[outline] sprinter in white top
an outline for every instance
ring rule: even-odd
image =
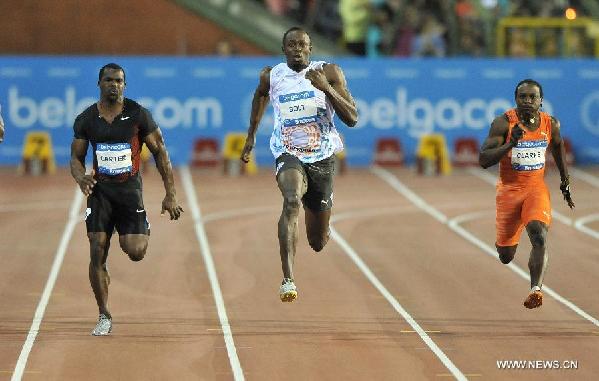
[[[344,74],[339,66],[321,61],[310,61],[312,45],[309,35],[301,28],[293,27],[284,34],[282,49],[287,61],[273,67],[265,67],[260,74],[260,81],[254,94],[247,139],[241,157],[242,161],[247,162],[254,147],[256,131],[270,98],[273,104],[275,121],[270,143],[271,150],[276,160],[276,179],[283,198],[283,208],[278,224],[278,234],[283,275],[283,281],[280,287],[280,299],[284,302],[293,302],[297,297],[297,290],[294,281],[293,266],[298,236],[298,219],[301,202],[304,206],[307,237],[310,245],[317,253],[323,249],[329,238],[329,223],[333,199],[333,179],[335,168],[335,154],[344,148],[333,122],[335,112],[348,127],[355,126],[358,118],[356,104],[348,89]]]

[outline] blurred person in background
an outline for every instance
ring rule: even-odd
[[[560,188],[565,201],[570,208],[575,208],[571,197],[569,178],[566,164],[564,143],[560,133],[560,123],[556,118],[540,110],[543,99],[543,90],[539,83],[531,79],[525,79],[517,84],[515,91],[516,108],[508,110],[492,122],[489,134],[482,146],[478,161],[484,169],[499,163],[499,179],[497,184],[496,207],[496,247],[500,261],[504,264],[510,263],[515,255],[522,231],[526,228],[532,247],[528,264],[530,275],[531,290],[524,302],[524,306],[529,309],[541,307],[543,298],[542,287],[548,259],[546,251],[546,239],[551,220],[550,195],[544,180],[545,157],[548,147],[552,154],[560,174],[561,181]]]
[[[118,64],[110,63],[100,69],[98,83],[101,99],[78,115],[74,123],[74,137],[71,147],[71,174],[87,198],[85,218],[90,248],[89,278],[99,309],[99,320],[91,335],[99,336],[111,334],[112,326],[112,316],[108,308],[108,289],[110,278],[106,263],[112,234],[116,230],[119,234],[119,245],[132,261],[139,261],[144,258],[149,241],[150,227],[143,202],[140,169],[140,155],[144,142],[155,159],[157,168],[162,178],[166,194],[162,202],[162,214],[168,212],[172,220],[177,220],[183,211],[177,200],[171,165],[161,131],[154,121],[149,111],[134,101],[124,97],[125,72]],[[85,159],[90,143],[93,151],[93,168],[90,175],[85,174]]]
[[[395,46],[393,50],[393,55],[404,57],[412,56],[413,47],[412,46],[421,22],[421,17],[417,8],[412,5],[407,5],[404,9],[404,11],[400,13],[399,20],[394,40],[395,40]]]
[[[216,43],[214,53],[216,56],[225,57],[229,57],[234,55],[238,53],[237,52],[231,41],[227,39],[221,39]]]
[[[350,52],[356,55],[362,56],[366,56],[366,47],[367,33],[371,18],[371,9],[370,0],[339,0],[339,13],[342,19],[343,31],[343,36],[346,49]]]
[[[446,44],[443,36],[445,32],[445,27],[438,22],[434,15],[429,14],[425,15],[421,30],[414,38],[412,42],[412,56],[419,57],[444,57],[446,54]]]
[[[531,57],[531,50],[530,39],[529,35],[530,31],[518,28],[511,28],[509,31],[507,44],[508,43],[507,49],[509,57]]]
[[[292,302],[298,297],[294,279],[293,267],[298,237],[298,221],[301,203],[304,207],[307,240],[314,251],[320,252],[329,240],[329,223],[333,201],[333,178],[335,170],[335,154],[344,148],[333,121],[335,112],[348,127],[355,126],[358,118],[356,104],[347,87],[345,76],[339,66],[322,61],[310,61],[312,46],[309,35],[301,28],[293,27],[284,34],[282,43],[286,61],[273,67],[266,67],[261,71],[259,83],[254,93],[247,138],[240,159],[247,163],[255,144],[257,129],[270,98],[274,107],[275,124],[269,145],[276,161],[275,177],[283,198],[283,206],[278,225],[278,235],[283,275],[283,280],[279,290],[280,299],[284,302]]]

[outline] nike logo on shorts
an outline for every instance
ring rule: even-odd
[[[136,209],[137,214],[138,213],[140,213],[144,212],[144,209]]]
[[[121,121],[126,120],[130,118],[130,116],[124,117],[123,115],[120,119]]]

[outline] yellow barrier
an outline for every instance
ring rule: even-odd
[[[516,43],[521,44],[520,50],[526,51],[526,55],[531,56],[539,56],[537,48],[549,44],[557,44],[560,39],[556,34],[547,41],[537,41],[538,37],[538,31],[545,30],[559,30],[562,35],[563,40],[562,45],[564,49],[556,56],[573,56],[580,55],[580,52],[573,51],[577,46],[583,48],[585,44],[581,41],[576,40],[580,34],[575,31],[582,32],[587,39],[593,40],[593,50],[587,55],[599,57],[599,23],[591,18],[581,17],[571,20],[559,17],[550,18],[532,17],[507,17],[502,19],[497,23],[496,32],[496,47],[498,56],[505,56],[510,54],[506,50],[509,41],[507,34],[508,29],[513,29],[522,33],[516,36]],[[574,44],[576,41],[578,45]],[[557,49],[560,50],[558,45]]]
[[[24,140],[22,154],[22,165],[19,170],[22,173],[37,175],[44,173],[54,173],[56,169],[55,161],[52,146],[51,135],[47,132],[37,131],[27,132]]]
[[[440,134],[428,134],[422,136],[419,142],[416,153],[418,172],[422,174],[432,174],[432,172],[447,175],[451,173],[451,166],[447,147],[444,135]]]
[[[241,173],[253,174],[257,173],[257,167],[254,153],[250,154],[250,159],[248,163],[244,165],[243,164],[240,159],[246,140],[247,135],[244,133],[228,133],[225,137],[223,145],[223,150],[224,168],[225,174],[234,175]]]

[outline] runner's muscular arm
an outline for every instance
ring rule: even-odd
[[[565,148],[563,140],[561,136],[560,129],[560,122],[555,118],[551,116],[551,152],[556,164],[559,171],[561,180],[563,181],[569,177],[565,157]]]
[[[574,203],[571,198],[569,186],[569,178],[566,161],[565,146],[560,131],[560,122],[555,118],[551,116],[551,141],[550,146],[552,155],[560,174],[561,183],[560,188],[564,197],[570,208],[574,208]]]
[[[261,71],[260,76],[259,83],[253,95],[249,127],[247,137],[240,159],[245,162],[249,162],[251,152],[255,144],[255,134],[269,101],[270,79],[270,73],[272,68],[267,66]]]
[[[176,193],[172,171],[172,167],[161,131],[158,127],[157,129],[145,136],[144,141],[149,150],[152,154],[155,160],[157,168],[162,178],[166,194],[162,203],[162,207],[161,214],[168,210],[171,220],[177,220],[183,210],[178,204],[176,198]]]
[[[93,178],[94,174],[93,169],[90,175],[85,175],[85,159],[87,152],[88,144],[88,140],[74,138],[71,145],[71,151],[70,168],[72,176],[75,180],[86,197],[92,193],[93,188],[97,181]]]
[[[479,164],[485,169],[498,163],[505,154],[515,145],[509,140],[506,137],[509,127],[507,119],[503,116],[498,116],[492,123],[488,136],[482,146],[479,156]]]
[[[353,127],[357,124],[358,118],[357,108],[354,100],[347,87],[347,82],[341,68],[335,64],[327,64],[321,69],[310,69],[306,74],[306,78],[310,80],[313,86],[322,91],[323,91],[341,120],[349,127]]]

